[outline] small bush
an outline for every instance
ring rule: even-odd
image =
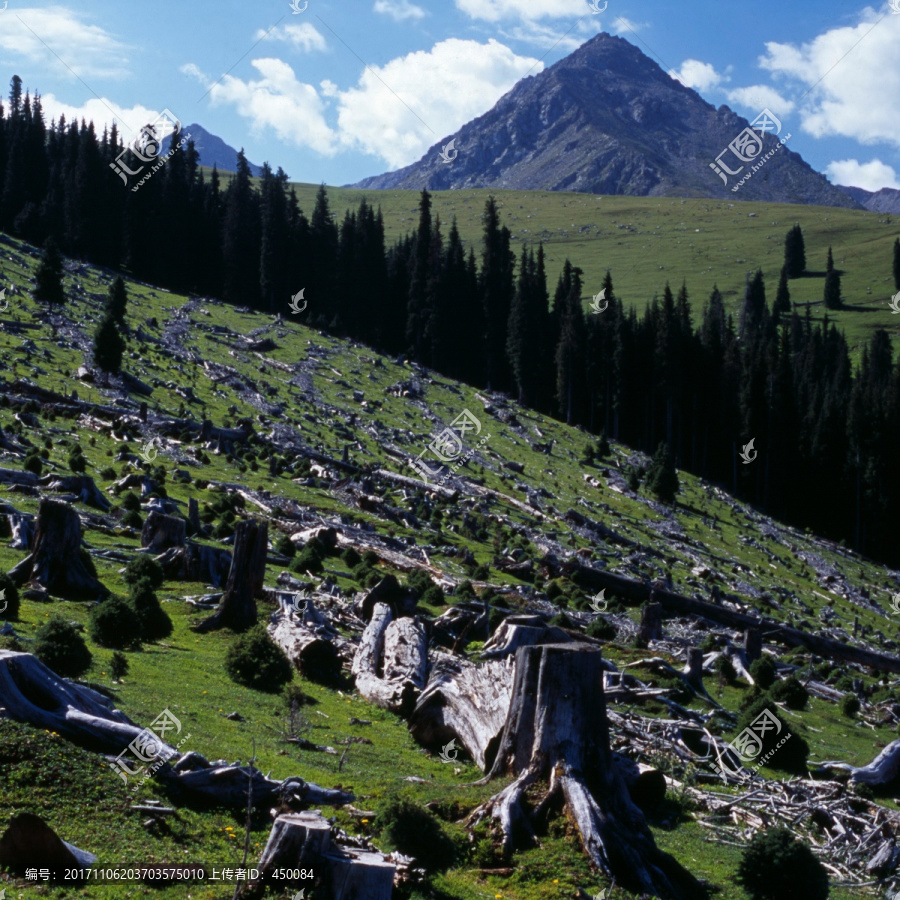
[[[713,667],[714,671],[718,678],[720,683],[724,683],[730,685],[734,683],[737,677],[737,673],[733,664],[727,656],[723,655],[716,659]]]
[[[225,661],[225,670],[229,677],[237,683],[253,689],[274,693],[279,691],[292,679],[293,670],[290,662],[281,649],[270,637],[263,626],[256,626],[236,638],[226,652]]]
[[[471,602],[478,599],[470,580],[464,580],[454,589],[454,598],[459,602]]]
[[[150,555],[142,554],[132,558],[126,566],[123,578],[124,582],[129,585],[134,585],[145,579],[149,580],[151,589],[155,590],[163,586],[164,574],[160,565]]]
[[[379,562],[379,558],[377,553],[372,550],[366,550],[362,557],[362,561],[371,566],[375,566]]]
[[[129,672],[129,665],[127,657],[119,651],[115,651],[112,655],[109,665],[110,674],[114,681],[119,681]]]
[[[576,627],[574,623],[563,613],[559,613],[551,618],[548,623],[550,626],[554,626],[566,629],[572,629]]]
[[[143,527],[143,520],[140,514],[133,510],[127,510],[122,517],[121,522],[123,526],[131,528],[140,529]]]
[[[5,603],[5,609],[0,613],[0,617],[7,620],[14,620],[18,619],[20,608],[20,599],[17,587],[6,573],[2,573],[0,576],[0,607]]]
[[[362,556],[352,547],[347,547],[341,554],[341,559],[351,571],[362,562]]]
[[[806,775],[806,763],[809,753],[808,744],[800,735],[793,731],[769,698],[764,696],[757,699],[743,710],[739,718],[735,734],[741,734],[765,709],[782,724],[779,732],[773,728],[766,731],[760,738],[762,746],[759,756],[764,757],[770,751],[774,751],[772,756],[767,759],[766,766],[801,775]],[[783,738],[788,738],[781,746],[777,746]]]
[[[444,832],[440,822],[430,811],[407,800],[392,800],[380,808],[373,823],[374,830],[381,835],[386,844],[404,854],[411,856],[428,871],[438,871],[452,866],[455,856],[455,849],[451,840]]]
[[[407,579],[407,587],[416,594],[417,599],[421,597],[428,588],[434,586],[434,582],[428,573],[421,569],[417,569],[412,572]]]
[[[79,447],[68,457],[68,464],[71,471],[78,473],[85,473],[87,463]]]
[[[320,552],[317,548],[307,544],[299,554],[292,559],[289,567],[290,571],[301,574],[305,573],[320,574],[324,569]]]
[[[617,630],[614,625],[602,616],[598,616],[589,623],[586,629],[587,636],[603,640],[614,640],[617,634]]]
[[[38,659],[62,677],[77,678],[84,674],[91,665],[92,656],[83,639],[74,626],[55,616],[42,625],[36,633],[34,652]]]
[[[757,832],[743,853],[738,869],[736,880],[744,888],[751,900],[794,900],[799,897],[809,900],[827,900],[829,893],[829,883],[827,871],[807,845],[795,837],[786,827],[776,827]]]
[[[776,701],[785,703],[791,710],[802,710],[806,708],[809,696],[808,691],[794,675],[773,685],[769,692],[769,696]]]
[[[135,648],[139,643],[141,636],[141,626],[135,609],[129,604],[117,597],[110,597],[93,607],[89,615],[89,634],[93,642],[100,646],[119,650]]]
[[[764,655],[753,662],[750,667],[750,673],[753,678],[756,685],[761,691],[767,691],[775,682],[777,678],[776,665],[769,655]]]
[[[840,705],[842,714],[848,718],[854,718],[860,709],[861,703],[857,695],[852,693],[847,693],[841,698]]]
[[[140,498],[131,491],[129,491],[122,495],[121,502],[122,509],[135,511],[139,512],[141,508]]]
[[[130,601],[135,610],[140,623],[142,639],[150,641],[158,641],[171,635],[173,630],[171,619],[163,609],[159,601],[149,578],[143,578],[130,586]]]
[[[33,451],[26,458],[23,464],[24,470],[40,476],[43,470],[43,462],[39,454]]]
[[[99,476],[102,480],[111,481],[115,480],[117,478],[117,474],[115,470],[111,467],[105,467],[100,471]]]
[[[423,603],[433,606],[442,606],[446,603],[444,592],[440,585],[434,584],[427,588],[421,598]]]
[[[295,545],[288,535],[284,534],[279,537],[275,543],[275,548],[276,552],[286,557],[293,558],[296,553],[296,547]]]

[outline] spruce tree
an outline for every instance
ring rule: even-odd
[[[674,503],[676,495],[680,489],[680,482],[666,442],[662,441],[659,445],[654,456],[647,474],[647,486],[657,497],[661,501],[665,503]]]
[[[95,332],[93,346],[93,356],[95,365],[108,376],[110,374],[115,374],[120,371],[122,358],[124,350],[124,341],[114,318],[107,312]]]
[[[776,319],[783,314],[789,314],[791,310],[790,292],[789,291],[787,269],[783,266],[781,272],[775,300],[772,311],[773,315]]]
[[[785,241],[785,255],[784,264],[787,270],[788,278],[798,278],[806,271],[806,264],[805,243],[800,225],[796,224],[787,234]]]
[[[827,255],[826,268],[826,275],[834,271],[834,264],[832,248],[833,247],[829,246]]]
[[[900,291],[900,237],[895,240],[893,251],[893,276],[896,290]]]
[[[47,303],[52,308],[54,304],[63,304],[67,301],[62,283],[63,261],[58,248],[54,239],[50,237],[46,241],[41,261],[36,273],[36,286],[33,292],[33,296],[37,301]]]
[[[826,276],[824,291],[824,302],[827,309],[841,309],[843,305],[841,293],[841,279],[836,270],[832,269]]]
[[[121,276],[118,276],[110,287],[109,294],[106,304],[106,311],[113,320],[120,326],[124,324],[124,319],[127,303],[127,294],[124,282]]]

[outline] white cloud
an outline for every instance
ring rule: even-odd
[[[668,74],[689,88],[695,89],[699,92],[707,91],[719,87],[727,78],[716,71],[713,65],[694,59],[688,59],[683,62],[680,70],[671,69]]]
[[[2,29],[0,33],[0,49],[17,58],[22,58],[48,66],[58,75],[72,78],[73,72],[82,78],[123,77],[129,74],[129,48],[99,26],[90,25],[81,20],[75,12],[64,7],[52,6],[46,8],[21,8],[8,11],[2,18]]]
[[[536,74],[544,67],[535,59],[518,55],[492,38],[486,45],[475,41],[452,38],[438,43],[429,51],[417,51],[391,61],[382,67],[363,71],[357,86],[341,93],[339,107],[339,130],[342,144],[380,156],[392,167],[407,165],[417,159],[431,146],[492,106],[530,69]]]
[[[636,34],[639,31],[644,29],[646,25],[642,23],[638,23],[623,16],[616,15],[612,29],[612,32],[618,35],[632,33]]]
[[[406,0],[376,0],[373,8],[376,13],[389,16],[399,23],[408,20],[419,20],[425,17],[426,13],[424,9]]]
[[[249,121],[255,135],[270,127],[280,140],[298,147],[307,147],[324,155],[333,155],[336,151],[336,134],[325,121],[325,107],[315,87],[298,81],[291,67],[282,60],[271,58],[252,60],[252,65],[261,75],[260,79],[244,81],[230,75],[210,87],[209,96],[214,104],[232,105],[238,114]],[[192,65],[181,69],[197,76],[199,71]]]
[[[797,45],[772,42],[766,44],[767,53],[760,60],[760,65],[779,78],[804,85],[809,90],[802,107],[802,122],[804,130],[817,137],[836,135],[852,137],[864,144],[884,142],[900,147],[900,133],[896,126],[900,113],[900,68],[897,64],[897,47],[900,42],[900,16],[884,15],[869,8],[864,10],[857,25],[837,28],[824,32],[808,43]]]
[[[456,8],[472,18],[492,22],[496,22],[506,19],[520,19],[530,21],[549,18],[579,17],[591,12],[587,0],[455,0]]]
[[[896,171],[890,166],[876,159],[866,163],[861,163],[856,158],[830,162],[825,171],[832,183],[840,185],[858,187],[871,191],[876,191],[884,187],[900,189]]]
[[[262,30],[257,31],[255,38],[258,40],[262,39],[272,41],[276,40],[292,44],[296,48],[308,52],[325,50],[327,45],[324,37],[310,22],[300,24],[289,24],[280,29],[276,28],[268,31]]]
[[[781,119],[795,110],[795,103],[787,99],[774,89],[766,85],[755,85],[726,91],[729,101],[740,106],[760,112],[766,107]]]

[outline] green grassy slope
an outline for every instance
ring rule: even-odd
[[[479,247],[482,214],[486,198],[492,193],[500,202],[501,222],[511,229],[516,258],[522,243],[545,242],[551,293],[566,256],[585,271],[585,291],[599,292],[607,268],[611,271],[617,296],[640,311],[656,295],[661,296],[667,280],[675,291],[685,279],[694,306],[695,322],[716,283],[733,313],[740,310],[746,276],[761,267],[772,303],[783,261],[785,233],[798,221],[804,232],[810,276],[790,282],[792,301],[802,303],[822,301],[827,247],[832,245],[836,267],[843,272],[843,294],[848,308],[830,316],[845,331],[853,351],[879,326],[897,333],[898,323],[886,303],[895,291],[891,274],[892,244],[900,232],[898,217],[873,212],[785,204],[689,199],[586,195],[581,193],[462,190],[433,193],[433,210],[447,230],[455,216],[464,241]],[[377,191],[328,187],[331,208],[341,218],[345,209],[355,209],[363,197],[383,210],[388,244],[416,227],[418,192],[401,190]],[[296,184],[301,207],[310,215],[318,185]],[[812,308],[813,320],[821,320],[825,308],[820,304]]]
[[[670,519],[643,494],[613,491],[601,468],[580,463],[584,434],[512,405],[522,429],[490,417],[473,391],[308,329],[291,319],[280,324],[267,317],[130,283],[127,322],[149,335],[143,342],[132,336],[124,366],[154,388],[150,409],[226,425],[250,415],[264,433],[275,420],[296,426],[306,443],[338,458],[348,443],[352,462],[414,474],[384,448],[384,435],[415,457],[436,431],[467,407],[482,419],[491,437],[467,472],[503,494],[523,502],[529,489],[545,488],[553,497],[540,502],[552,520],[540,521],[501,499],[494,503],[490,516],[473,513],[481,533],[463,532],[460,511],[447,506],[439,529],[422,515],[419,496],[388,492],[391,504],[419,509],[420,529],[397,525],[347,506],[343,494],[321,478],[302,485],[291,470],[272,478],[265,461],[208,453],[208,463],[190,462],[187,446],[166,448],[153,464],[166,471],[168,496],[183,503],[195,496],[203,508],[219,495],[196,481],[239,482],[323,513],[372,524],[379,533],[414,540],[455,581],[472,573],[440,547],[472,550],[478,564],[490,566],[497,549],[517,540],[508,525],[528,527],[527,554],[538,560],[545,545],[588,550],[596,562],[633,577],[671,575],[677,591],[707,595],[691,573],[699,558],[731,582],[748,605],[778,620],[804,621],[817,631],[817,610],[827,602],[838,614],[837,625],[852,633],[854,617],[886,640],[900,638],[895,620],[836,595],[800,556],[813,553],[853,585],[869,589],[883,604],[897,584],[884,568],[788,528],[769,538],[758,515],[683,474],[679,507]],[[349,737],[365,736],[372,744],[352,744],[341,772],[337,756],[298,750],[279,739],[284,711],[279,698],[235,686],[222,671],[223,654],[233,637],[224,632],[198,636],[188,629],[200,616],[183,598],[204,593],[205,585],[167,582],[159,594],[176,627],[171,638],[128,654],[131,670],[121,684],[112,684],[108,668],[111,651],[89,644],[95,663],[85,678],[116,691],[117,705],[140,724],[148,724],[165,707],[175,712],[192,736],[188,746],[211,759],[248,760],[255,740],[258,766],[280,778],[295,774],[329,787],[342,785],[357,794],[356,807],[368,811],[397,789],[420,802],[437,801],[448,831],[468,855],[433,881],[443,898],[525,900],[575,897],[577,888],[596,894],[607,882],[592,874],[564,819],[536,847],[520,855],[512,876],[485,875],[490,848],[469,844],[459,819],[496,789],[469,785],[479,774],[470,763],[448,766],[413,743],[402,720],[369,705],[352,692],[338,692],[298,680],[317,703],[306,708],[314,742],[334,746]],[[44,732],[0,719],[0,826],[16,811],[27,809],[43,814],[65,839],[98,854],[101,864],[182,862],[240,866],[243,816],[225,810],[184,808],[167,828],[143,828],[141,816],[129,811],[124,784],[95,756]],[[18,378],[110,405],[118,391],[75,381],[86,343],[96,320],[111,276],[85,265],[65,279],[71,295],[77,282],[86,290],[63,311],[70,324],[55,336],[26,292],[10,297],[11,306],[0,331],[0,395]],[[124,445],[112,435],[34,409],[39,422],[20,431],[45,451],[49,468],[67,473],[68,443],[78,441],[100,488],[134,468],[114,458]],[[816,759],[839,758],[862,764],[896,735],[888,724],[871,729],[841,717],[836,707],[816,700],[797,722]],[[723,900],[743,897],[731,882],[740,851],[706,842],[707,831],[687,819],[656,817],[651,824],[658,841],[696,873],[721,886]],[[561,515],[574,507],[639,543],[664,551],[665,560],[624,556],[618,547],[576,535]],[[212,379],[183,360],[191,350],[259,385],[268,402],[283,402],[282,413],[261,413],[261,398]],[[59,599],[48,605],[25,600],[16,630],[27,641],[52,612],[85,624],[88,606]],[[0,283],[28,287],[36,262],[29,247],[6,238],[0,258]],[[108,534],[92,528],[84,536],[90,549],[136,552],[140,533],[117,524],[117,508]],[[154,897],[211,900],[231,894],[213,886],[154,888]],[[96,885],[64,895],[99,899],[145,896],[148,888]],[[100,578],[114,593],[125,594],[118,562],[95,559]],[[266,355],[233,348],[241,335],[272,338],[278,347]],[[343,590],[359,590],[346,564],[332,557],[325,566]],[[391,386],[413,378],[424,390],[423,403],[389,393]],[[253,828],[250,861],[256,860],[269,828],[264,812]],[[188,325],[175,349],[154,342],[173,333],[176,312]],[[22,511],[37,512],[38,498],[12,492],[4,498]],[[0,539],[0,569],[6,571],[24,556]],[[868,244],[889,249],[887,227],[873,219]],[[336,820],[353,833],[366,833],[372,826],[340,810]],[[0,401],[0,427],[16,432],[15,410]],[[724,688],[719,701],[735,710],[745,689]],[[638,658],[630,647],[609,645],[605,652],[616,661]],[[488,579],[496,587],[520,582],[491,568]],[[555,439],[552,458],[536,452],[530,444]],[[624,465],[628,449],[615,446],[609,469]],[[22,460],[0,452],[0,467],[21,468]],[[481,197],[470,199],[472,229],[480,213]],[[167,800],[158,786],[147,786],[142,796]],[[613,267],[618,290],[627,295],[627,278]],[[519,477],[501,466],[507,460],[525,465]],[[176,391],[191,385],[198,400],[189,402]],[[191,483],[177,483],[174,469],[188,469]],[[34,896],[20,882],[6,896]],[[634,222],[643,201],[625,200]],[[364,730],[348,724],[352,716],[372,721]],[[279,568],[269,566],[265,583],[274,585]],[[652,201],[674,215],[679,203]],[[858,895],[844,889],[833,889],[835,900]],[[736,217],[728,240],[741,240]],[[737,213],[718,210],[723,225]],[[779,589],[792,590],[796,599],[781,599]],[[854,246],[865,248],[861,224]],[[355,413],[364,427],[347,426]],[[367,408],[352,397],[362,390]],[[239,710],[244,722],[225,718]]]

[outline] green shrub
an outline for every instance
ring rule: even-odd
[[[129,672],[129,665],[127,657],[119,651],[115,651],[110,659],[109,668],[111,676],[116,682],[120,680]]]
[[[435,585],[429,573],[421,569],[416,569],[407,577],[407,587],[416,594],[417,599],[421,597],[427,589]]]
[[[4,610],[0,613],[0,617],[6,620],[14,620],[18,619],[20,608],[20,599],[17,587],[5,572],[0,575],[0,595],[2,595],[2,599],[0,599],[0,607],[2,607],[5,601],[6,606]]]
[[[141,625],[135,610],[130,604],[117,597],[109,597],[92,608],[89,615],[89,634],[93,642],[103,647],[121,650],[134,648],[139,644],[141,637]]]
[[[375,566],[379,562],[379,558],[377,553],[371,549],[366,551],[365,551],[362,557],[363,562],[370,566]]]
[[[358,552],[352,547],[347,547],[341,554],[341,559],[351,571],[362,562],[362,558]]]
[[[141,508],[141,503],[139,497],[130,490],[122,495],[121,500],[122,509],[135,511],[139,512]]]
[[[557,578],[549,583],[545,590],[545,592],[549,600],[554,601],[558,598],[563,595],[564,591],[562,585]]]
[[[122,517],[121,522],[123,526],[131,528],[140,529],[143,527],[143,520],[140,514],[133,510],[127,510]]]
[[[141,636],[144,640],[153,641],[158,641],[171,635],[173,630],[171,619],[163,609],[153,588],[153,584],[149,578],[143,578],[130,586],[130,601],[137,615],[141,629]]]
[[[422,596],[422,602],[431,606],[442,606],[446,603],[444,592],[440,585],[434,584],[427,588]]]
[[[286,557],[293,558],[296,553],[296,546],[287,534],[282,534],[275,543],[275,548],[276,552]]]
[[[554,626],[566,629],[573,629],[577,626],[564,614],[560,613],[551,618],[548,623],[550,626]]]
[[[798,839],[786,828],[778,826],[757,832],[743,853],[738,869],[736,880],[745,890],[751,900],[794,900],[801,897],[805,900],[827,900],[829,893],[829,883],[827,871],[807,845]]]
[[[471,576],[477,580],[486,581],[490,576],[490,569],[485,563],[476,567]]]
[[[737,673],[733,664],[727,656],[723,655],[716,658],[713,669],[718,678],[721,683],[725,683],[730,685],[734,683],[737,677]]]
[[[43,461],[36,451],[32,451],[26,458],[23,465],[24,470],[40,476],[43,470]]]
[[[802,710],[806,708],[809,696],[807,689],[794,675],[773,685],[769,692],[769,696],[776,701],[785,703],[791,710]]]
[[[438,871],[453,865],[456,851],[451,840],[444,832],[440,822],[430,811],[408,800],[394,799],[380,807],[373,822],[373,829],[382,836],[383,842],[391,848],[412,857],[427,871]]]
[[[86,645],[84,640],[74,626],[55,615],[40,627],[35,635],[34,653],[37,658],[55,672],[62,677],[77,678],[84,674],[91,665],[92,656]]]
[[[83,473],[86,469],[86,461],[79,447],[77,447],[76,450],[71,453],[68,459],[68,464],[71,471],[78,473]]]
[[[750,673],[757,687],[762,691],[767,691],[775,682],[777,678],[777,672],[775,664],[771,657],[765,654],[753,662],[750,667]]]
[[[111,481],[115,480],[117,477],[116,471],[111,467],[105,467],[100,471],[99,476],[102,480]]]
[[[322,560],[323,558],[318,548],[307,544],[299,554],[293,558],[289,566],[290,571],[301,574],[306,573],[318,574],[323,572],[324,568]]]
[[[151,589],[156,590],[162,586],[164,578],[162,567],[151,557],[145,554],[141,554],[132,558],[126,566],[123,576],[123,581],[128,585],[133,585],[145,579],[149,580]]]
[[[263,626],[258,625],[237,637],[227,650],[225,658],[225,670],[229,677],[237,683],[253,689],[274,693],[279,691],[292,679],[293,670],[290,662],[281,649],[270,637]]]
[[[470,580],[464,580],[458,584],[454,591],[454,598],[459,602],[471,602],[478,599]]]
[[[765,709],[781,723],[781,729],[777,732],[773,727],[760,736],[762,747],[759,757],[764,757],[769,751],[774,751],[772,756],[766,761],[766,765],[776,769],[802,775],[806,775],[806,763],[809,753],[808,744],[800,735],[793,731],[772,702],[766,695],[758,698],[740,714],[735,734],[741,734]],[[783,738],[788,738],[781,746],[777,746]]]
[[[617,634],[617,630],[614,625],[602,616],[598,616],[589,623],[586,629],[586,634],[591,637],[603,640],[614,640]]]
[[[847,693],[841,698],[840,705],[842,714],[848,718],[854,718],[860,709],[861,703],[857,695],[852,693]]]

